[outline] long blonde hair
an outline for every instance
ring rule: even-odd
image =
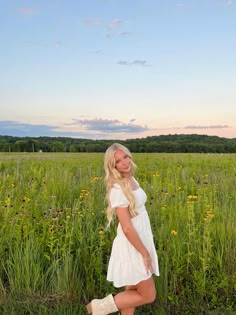
[[[105,151],[104,166],[105,171],[106,195],[107,208],[106,213],[107,213],[108,227],[113,219],[114,210],[111,206],[110,199],[109,197],[111,189],[115,184],[119,184],[124,194],[129,202],[129,210],[132,216],[134,213],[135,203],[135,199],[133,194],[132,189],[127,178],[123,177],[121,173],[116,169],[115,165],[115,158],[114,156],[117,150],[121,150],[130,157],[131,161],[131,173],[134,174],[134,172],[137,167],[133,161],[131,152],[126,147],[119,143],[114,143]]]

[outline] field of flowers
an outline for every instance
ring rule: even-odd
[[[112,242],[115,234],[116,222],[107,231],[104,198],[105,194],[103,160],[103,154],[72,154],[66,153],[54,154],[38,153],[26,154],[5,153],[0,156],[0,314],[12,315],[31,314],[57,314],[61,315],[86,314],[84,303],[95,297],[101,297],[110,292],[117,292],[106,280],[106,270]],[[137,314],[235,314],[236,308],[236,155],[208,154],[144,154],[134,154],[134,160],[138,166],[136,177],[148,196],[147,207],[150,217],[159,259],[161,276],[155,278],[158,295],[157,301],[150,306],[143,307],[142,311],[137,309]]]

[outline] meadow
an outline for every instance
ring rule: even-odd
[[[106,272],[112,241],[116,232],[116,219],[110,229],[106,229],[104,172],[103,167],[103,154],[71,153],[0,153],[0,314],[12,315],[31,314],[73,315],[86,314],[84,304],[94,297],[101,297],[110,292],[118,292],[106,279]],[[155,278],[158,299],[152,305],[137,309],[136,314],[236,314],[236,154],[134,154],[134,160],[138,166],[136,177],[148,196],[146,207],[149,213],[159,260],[161,276]]]

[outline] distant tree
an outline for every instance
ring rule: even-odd
[[[80,139],[64,137],[22,137],[0,136],[0,152],[37,152],[41,150],[45,152],[104,152],[111,143],[118,142],[125,145],[133,152],[142,153],[146,152],[149,153],[156,152],[179,153],[179,152],[186,153],[194,152],[205,153],[236,153],[236,138],[230,139],[204,135],[165,135],[123,140],[102,140]]]
[[[64,144],[62,142],[58,141],[54,141],[50,144],[51,152],[64,152]]]

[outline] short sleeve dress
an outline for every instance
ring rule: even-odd
[[[135,190],[133,191],[135,198],[135,211],[139,214],[131,219],[132,223],[140,238],[150,254],[152,261],[152,272],[146,272],[142,256],[138,251],[129,241],[123,232],[120,222],[117,228],[117,234],[113,242],[108,267],[107,276],[107,280],[113,282],[114,287],[122,287],[128,285],[135,285],[144,280],[148,279],[153,274],[159,277],[159,270],[158,259],[154,243],[149,217],[145,205],[147,198],[146,194],[140,186]],[[110,194],[111,208],[122,207],[128,207],[129,203],[122,190],[120,185],[116,184],[112,187]]]

